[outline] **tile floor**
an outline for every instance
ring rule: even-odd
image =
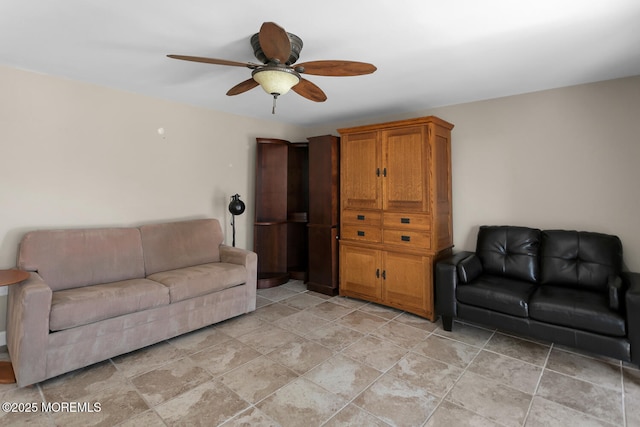
[[[303,282],[293,281],[277,288],[258,290],[258,309],[252,313],[19,390],[13,385],[0,385],[0,402],[51,404],[54,411],[63,402],[100,403],[100,412],[0,413],[0,425],[90,426],[318,426],[640,426],[640,371],[615,361],[589,357],[545,343],[526,340],[463,323],[455,323],[452,333],[442,330],[439,325],[396,310],[356,300],[308,292]]]

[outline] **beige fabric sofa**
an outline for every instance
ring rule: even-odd
[[[199,219],[126,228],[103,228],[31,231],[25,234],[21,242],[18,257],[18,268],[31,272],[30,279],[9,288],[7,312],[7,345],[19,387],[29,385],[214,323],[255,310],[256,299],[257,255],[249,251],[224,245],[221,227],[217,219]]]

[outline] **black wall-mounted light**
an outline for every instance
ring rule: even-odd
[[[235,248],[235,216],[244,213],[246,207],[243,201],[240,200],[239,194],[234,194],[236,195],[231,196],[231,201],[228,207],[229,211],[232,215],[232,244]]]

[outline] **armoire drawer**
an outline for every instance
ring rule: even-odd
[[[341,239],[347,240],[351,240],[373,242],[381,242],[381,230],[379,227],[375,227],[363,225],[353,225],[349,224],[343,226],[341,232]]]
[[[404,229],[420,230],[429,231],[431,227],[431,217],[427,214],[411,213],[407,213],[385,212],[383,216],[383,225],[384,227]]]
[[[346,209],[341,214],[341,218],[344,223],[353,224],[357,224],[379,226],[381,225],[381,220],[382,216],[380,211],[374,211],[354,210]]]
[[[415,248],[430,249],[431,247],[431,234],[427,232],[408,230],[403,230],[385,229],[383,232],[383,240],[384,244],[397,245]]]

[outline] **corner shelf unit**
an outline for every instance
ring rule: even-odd
[[[307,142],[293,143],[279,139],[257,138],[254,240],[254,250],[258,255],[258,288],[268,288],[280,285],[291,279],[306,280],[308,264],[307,247],[308,243],[307,232],[309,200],[309,166]]]

